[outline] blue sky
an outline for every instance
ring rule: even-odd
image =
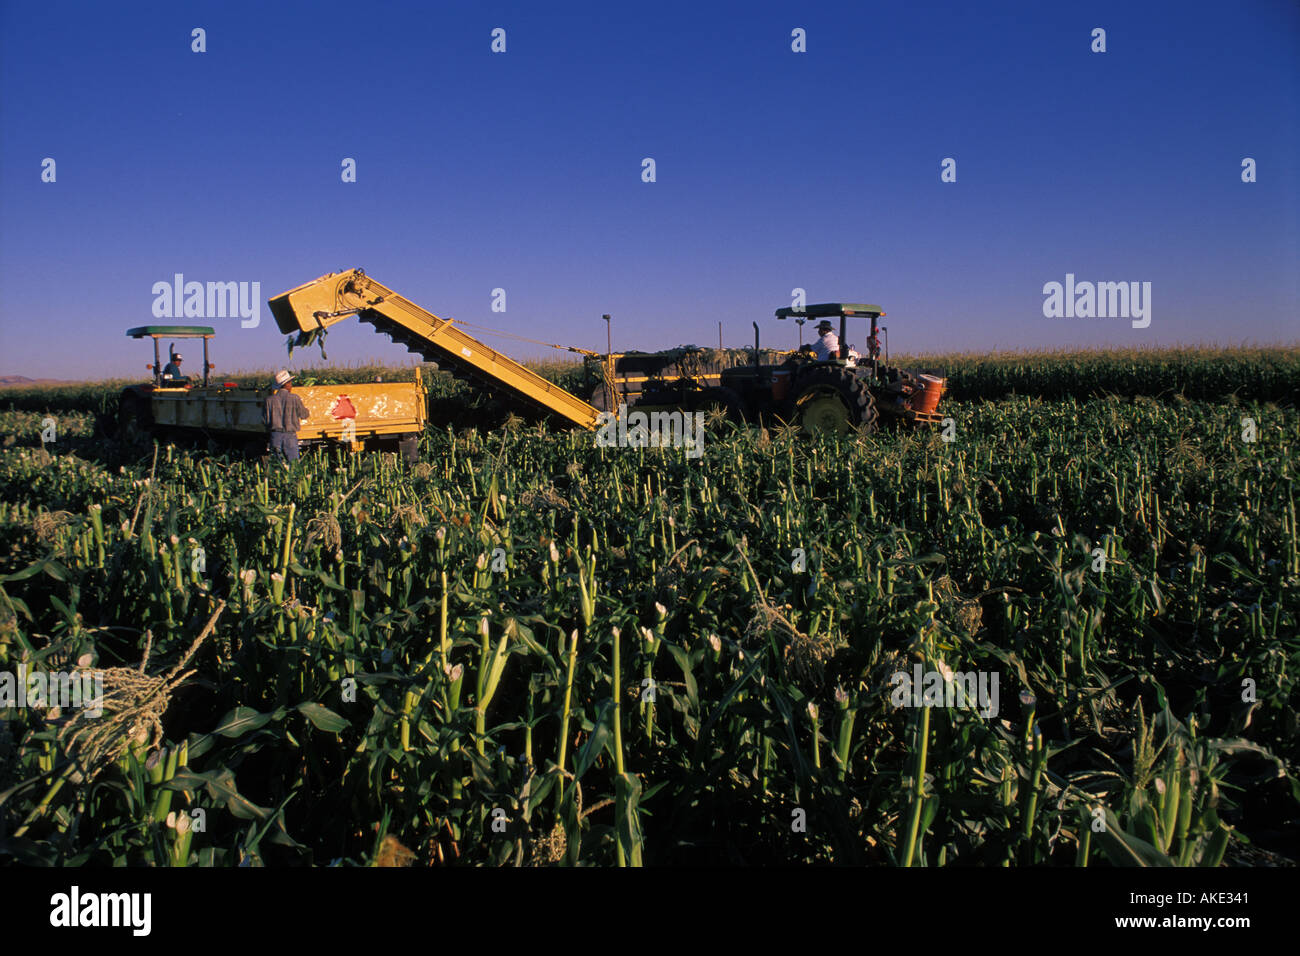
[[[147,347],[124,337],[126,327],[153,322],[154,284],[182,273],[187,281],[260,282],[261,325],[245,329],[238,318],[189,320],[217,326],[214,354],[220,371],[284,365],[285,349],[264,300],[321,274],[357,266],[434,312],[547,341],[604,349],[603,313],[613,313],[615,347],[654,349],[690,342],[745,344],[757,319],[767,344],[793,346],[798,330],[772,317],[802,287],[811,301],[871,301],[887,309],[892,351],[1298,341],[1300,6],[1290,0],[1243,0],[1237,3],[746,4],[202,3],[0,3],[0,264],[8,286],[0,300],[0,373],[71,378],[143,374]],[[1151,325],[1140,330],[1123,318],[1044,318],[1044,283],[1075,281],[1151,282]],[[406,351],[361,324],[343,323],[328,340],[332,362],[407,361]],[[554,354],[486,335],[487,342],[519,358]],[[1257,161],[1257,182],[1241,182],[1242,158]],[[491,30],[506,30],[506,53],[491,53]],[[945,157],[956,159],[957,182],[939,181]],[[341,182],[343,158],[356,159],[357,182]],[[191,52],[193,27],[206,30],[206,53]],[[1095,27],[1106,29],[1106,53],[1090,51]],[[791,51],[793,29],[806,30],[807,53]],[[506,290],[506,313],[491,312],[494,288]],[[56,182],[41,182],[44,158],[56,160]],[[656,182],[642,182],[643,158],[656,160]]]

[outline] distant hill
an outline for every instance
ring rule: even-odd
[[[57,384],[75,384],[70,380],[64,380],[48,378],[31,378],[20,375],[9,375],[5,376],[0,376],[0,388],[16,386],[46,385]]]

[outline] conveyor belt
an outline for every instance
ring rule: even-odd
[[[354,315],[428,361],[435,362],[457,377],[527,410],[538,411],[558,422],[591,430],[598,425],[599,410],[474,338],[453,322],[428,312],[358,270],[328,274],[271,299],[269,304],[281,333],[290,334],[320,330]]]

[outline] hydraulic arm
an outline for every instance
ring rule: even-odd
[[[349,272],[328,274],[271,299],[269,304],[280,330],[286,334],[319,332],[340,321],[355,316],[429,361],[475,383],[543,412],[565,424],[590,430],[597,427],[599,410],[474,338],[451,320],[438,317],[371,278],[358,268]]]

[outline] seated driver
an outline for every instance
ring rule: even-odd
[[[182,372],[180,367],[184,357],[179,353],[173,351],[169,363],[163,368],[162,377],[164,383],[173,383],[182,384],[186,382],[187,378]]]
[[[828,320],[822,320],[817,327],[819,338],[812,346],[815,357],[820,361],[825,361],[839,357],[839,337],[834,333],[832,323]],[[851,346],[848,353],[849,359],[855,360],[861,357]]]

